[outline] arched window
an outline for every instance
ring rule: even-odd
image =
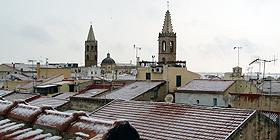
[[[87,51],[89,51],[89,45],[87,45]]]
[[[173,41],[170,41],[170,52],[173,52],[173,47],[174,49],[173,45]]]
[[[89,60],[89,55],[88,56],[87,54],[86,59]]]
[[[94,51],[94,46],[91,46],[91,51]]]
[[[164,40],[162,43],[162,50],[165,51],[166,51],[166,42]]]

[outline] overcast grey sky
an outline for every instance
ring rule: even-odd
[[[158,55],[158,34],[162,29],[165,13],[167,9],[166,0],[84,0],[1,0],[0,5],[0,63],[22,62],[26,63],[28,59],[40,59],[44,61],[48,57],[50,62],[77,62],[81,65],[84,65],[84,43],[87,37],[91,21],[93,26],[95,36],[98,41],[99,51],[98,58],[99,64],[106,56],[107,52],[110,52],[112,58],[117,62],[124,62],[129,63],[130,59],[135,63],[135,52],[133,45],[143,48],[139,52],[140,60],[152,60],[152,55]],[[251,57],[257,55],[264,59],[271,59],[273,55],[278,55],[280,51],[280,9],[279,11],[280,1],[276,0],[198,0],[170,0],[170,10],[173,29],[177,34],[177,60],[186,60],[188,69],[195,72],[222,72],[231,71],[233,67],[237,66],[237,58],[238,51],[233,49],[234,46],[242,46],[240,53],[240,65],[245,73],[248,65],[252,60]],[[278,61],[275,66],[271,63],[266,65],[266,72],[279,72],[280,68],[280,64]],[[253,65],[253,72],[258,71],[258,65]]]

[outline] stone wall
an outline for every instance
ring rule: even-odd
[[[280,95],[271,95],[271,96],[267,94],[257,94],[235,93],[230,93],[231,95],[230,101],[231,105],[235,108],[246,109],[259,110],[276,112],[280,112],[280,107],[279,109],[280,103]],[[269,109],[270,104],[271,102],[271,109]],[[271,101],[270,99],[271,98]]]
[[[240,126],[239,127],[234,133],[230,135],[229,140],[253,140],[257,139],[264,140],[264,139],[277,140],[279,139],[279,128],[278,124],[277,124],[261,113],[257,111],[253,115]]]
[[[55,109],[60,111],[73,110],[79,110],[83,111],[92,112],[101,107],[110,102],[112,100],[98,99],[89,98],[75,97],[70,97],[70,102],[64,105],[57,108]]]

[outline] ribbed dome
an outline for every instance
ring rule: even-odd
[[[108,58],[103,59],[101,65],[115,64],[115,63],[114,59],[110,58],[110,54],[108,52],[107,57]]]

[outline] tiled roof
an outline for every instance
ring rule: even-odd
[[[128,121],[124,120],[112,120],[106,121],[98,119],[90,118],[83,112],[66,113],[57,111],[50,107],[37,107],[24,104],[17,102],[4,101],[0,100],[0,139],[15,139],[19,140],[26,139],[53,139],[51,140],[64,139],[92,139],[96,140],[113,139],[128,139],[135,140],[139,139],[139,135],[135,128],[130,125]],[[58,136],[52,136],[54,135],[60,135]],[[9,112],[8,114],[5,112]],[[9,106],[12,105],[13,107]]]
[[[65,104],[69,102],[68,100],[57,99],[53,98],[45,97],[42,97],[38,98],[27,103],[33,106],[41,107],[46,105],[55,108]]]
[[[71,97],[75,95],[76,94],[78,93],[69,92],[65,92],[61,94],[54,97],[52,98],[60,99],[69,100],[69,97]]]
[[[38,97],[38,94],[32,93],[15,93],[4,97],[5,100],[12,101],[21,100],[25,100],[36,97],[37,95]]]
[[[27,83],[29,84],[26,84],[20,87],[20,89],[29,89],[33,87],[33,85],[36,86],[42,84],[43,84],[43,83],[58,77],[64,75],[62,74],[58,74],[54,75],[50,77],[46,78],[42,78],[38,79],[37,80],[33,82],[34,81]]]
[[[223,92],[229,88],[229,87],[235,83],[235,80],[217,80],[199,79],[194,79],[188,83],[178,88],[177,87],[177,91],[201,91],[218,92]]]
[[[106,99],[115,99],[130,100],[135,98],[152,89],[159,85],[164,83],[166,81],[137,81],[118,89],[113,91],[107,94],[106,95]],[[105,94],[104,96],[100,97],[101,98],[105,98]]]
[[[278,81],[271,81],[271,92],[274,93],[279,93],[280,95],[280,82]],[[269,93],[270,91],[270,81],[266,81],[258,87],[260,88],[258,89],[262,89],[264,91],[262,92],[266,92]]]
[[[15,91],[7,90],[0,90],[0,97],[3,97]]]
[[[142,139],[211,139],[224,139],[229,136],[248,118],[255,113],[255,111],[249,110],[226,108],[217,108],[197,106],[193,106],[182,104],[172,104],[153,102],[125,101],[121,101],[117,100],[103,107],[89,116],[99,119],[107,120],[124,119],[129,121],[131,125],[135,127],[139,134]]]
[[[73,96],[76,97],[90,98],[95,96],[106,91],[108,91],[108,89],[91,89],[89,90],[84,93]]]
[[[24,76],[26,75],[18,74],[10,74],[10,76],[12,76],[22,81],[31,81],[34,80],[30,77]]]

